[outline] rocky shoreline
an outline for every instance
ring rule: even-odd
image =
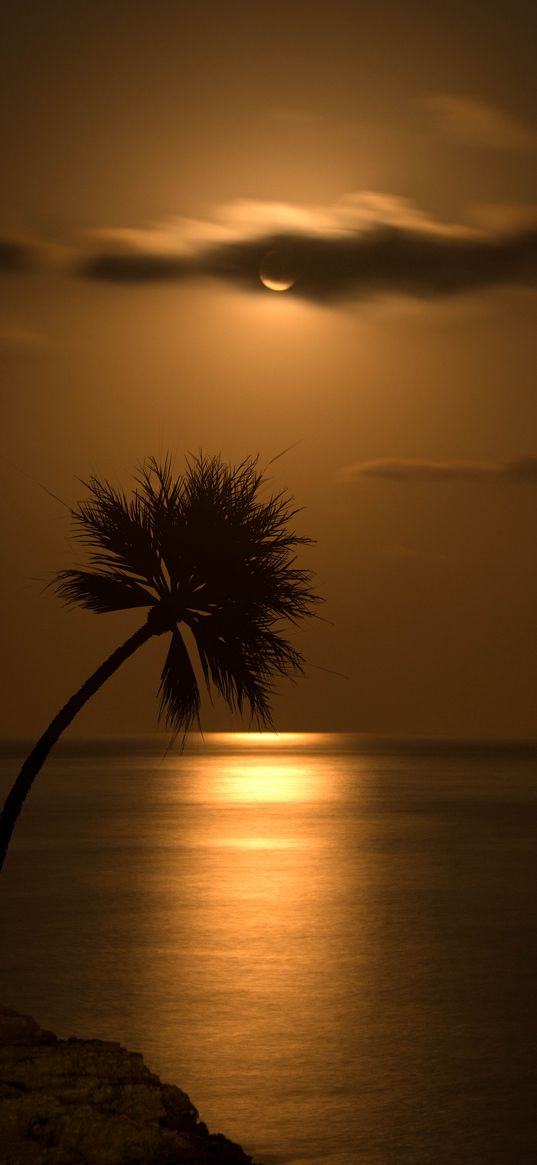
[[[253,1165],[252,1158],[223,1135],[209,1133],[188,1096],[174,1085],[166,1084],[147,1068],[141,1054],[125,1050],[119,1043],[73,1038],[64,1040],[43,1029],[32,1018],[0,1006],[0,1165]]]

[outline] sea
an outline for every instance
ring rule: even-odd
[[[534,1165],[537,1160],[537,745],[385,740],[357,735],[228,733],[189,738],[183,750],[163,739],[66,743],[49,758],[25,804],[0,881],[0,999],[59,1034],[113,1040],[142,1053],[149,1067],[187,1092],[211,1130],[224,1133],[264,1165]],[[19,746],[4,746],[0,764],[1,791],[7,790],[17,770]]]

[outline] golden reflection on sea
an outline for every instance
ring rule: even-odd
[[[307,1030],[323,1031],[323,1014],[333,1024],[345,995],[346,959],[341,956],[348,928],[346,885],[352,863],[351,882],[361,862],[359,855],[340,852],[341,827],[334,827],[334,803],[340,795],[344,760],[305,744],[299,733],[266,739],[227,735],[225,752],[212,737],[216,749],[165,760],[167,780],[160,786],[164,799],[158,814],[159,845],[148,872],[154,908],[150,916],[145,913],[148,993],[161,1006],[164,1000],[169,1022],[174,1023],[174,999],[180,999],[182,1021],[178,1038],[184,1064],[183,1083],[199,1096],[199,1080],[211,1076],[215,1120],[218,1114],[218,1089],[226,1090],[228,1072],[248,1081],[252,1097],[237,1098],[237,1112],[261,1099],[269,1080],[277,1095],[280,1081],[298,1075],[314,1096],[326,1088],[325,1074],[344,1072],[343,1055],[331,1029],[330,1038],[337,1063],[304,1056]],[[213,1072],[214,1059],[221,1056],[223,1068]]]

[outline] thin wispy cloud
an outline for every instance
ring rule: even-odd
[[[362,191],[327,206],[241,200],[218,209],[212,221],[177,218],[142,229],[122,228],[93,231],[71,247],[43,243],[25,247],[25,263],[31,253],[36,264],[50,263],[82,278],[121,284],[212,279],[250,292],[267,294],[260,281],[260,270],[270,251],[276,253],[279,268],[287,268],[294,282],[291,294],[319,303],[328,304],[395,294],[430,299],[501,286],[537,287],[537,213],[527,208],[521,220],[508,208],[499,231],[480,225],[441,222],[407,200],[383,194]],[[13,270],[21,269],[22,255],[15,250],[6,257]]]
[[[344,119],[311,109],[283,106],[285,107],[275,107],[268,111],[269,119],[298,134],[314,134],[316,137],[330,135],[331,138],[356,138],[372,128],[365,123],[355,120]]]
[[[48,337],[42,332],[22,320],[14,318],[0,319],[0,351],[25,351],[38,349],[48,346]]]
[[[447,481],[472,483],[487,482],[513,483],[537,485],[537,456],[527,456],[500,463],[489,462],[453,461],[449,462],[418,460],[392,459],[380,459],[353,463],[341,469],[339,476],[346,481],[357,481],[363,478],[374,478],[402,482],[427,482],[431,483]]]
[[[495,106],[469,96],[441,93],[428,94],[423,103],[433,117],[436,127],[441,132],[453,139],[472,146],[509,151],[532,151],[537,149],[537,129],[509,113]]]
[[[395,562],[410,563],[427,561],[433,563],[440,563],[445,562],[447,555],[434,551],[429,551],[405,544],[397,543],[391,543],[380,546],[380,553],[382,557]]]
[[[269,117],[273,120],[301,128],[307,126],[324,126],[333,124],[325,114],[299,107],[285,106],[275,106],[269,112]]]

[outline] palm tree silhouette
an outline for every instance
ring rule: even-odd
[[[131,497],[94,476],[84,483],[90,494],[71,511],[78,538],[89,549],[89,569],[67,569],[55,576],[56,591],[67,604],[79,604],[99,614],[138,607],[150,607],[145,621],[81,686],[49,724],[24,763],[0,814],[0,870],[19,814],[33,782],[54,744],[92,695],[140,647],[153,636],[171,632],[171,642],[160,680],[160,714],[174,733],[185,732],[200,718],[200,692],[192,662],[179,626],[184,623],[192,633],[208,690],[213,685],[233,710],[249,706],[251,719],[260,726],[273,727],[270,704],[273,679],[278,675],[292,676],[303,671],[303,656],[279,633],[282,620],[294,623],[313,613],[313,606],[320,601],[310,588],[312,572],[295,567],[294,547],[312,541],[289,530],[289,523],[296,513],[290,497],[282,491],[263,500],[260,493],[264,480],[253,458],[233,467],[225,465],[219,456],[188,458],[185,474],[174,476],[171,458],[147,460],[137,474]]]

